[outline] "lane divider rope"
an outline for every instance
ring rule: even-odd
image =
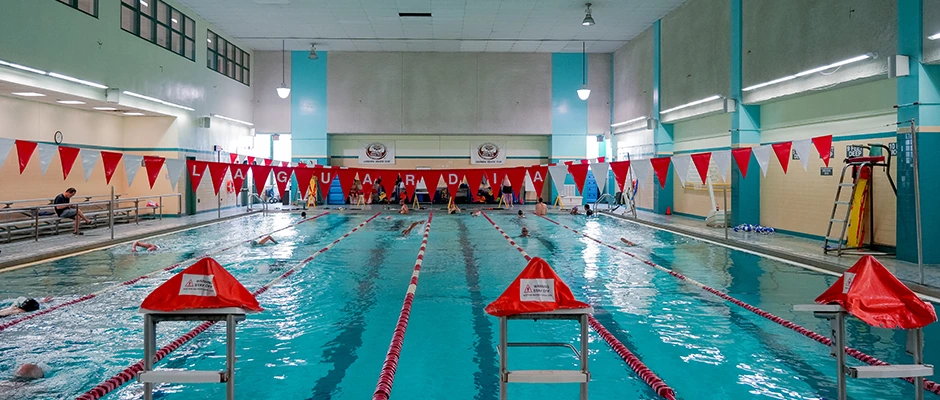
[[[100,290],[60,304],[55,305],[8,322],[0,324],[0,331],[24,322],[52,312],[65,307],[83,302],[124,286],[128,286],[161,273],[174,270],[185,265],[203,258],[213,256],[232,249],[239,246],[265,237],[326,215],[329,212],[325,212],[300,221],[260,236],[242,241],[221,249],[202,255],[178,262],[166,267],[153,271],[142,276],[109,286]]]
[[[76,398],[78,400],[98,400],[128,382],[136,378],[137,374],[143,370],[145,360],[141,360]],[[268,283],[252,292],[252,295],[257,296],[265,292],[278,282],[294,274],[318,256],[331,248],[341,241],[357,231],[376,218],[381,213],[377,213],[372,216],[345,234],[303,260],[293,267]],[[217,323],[219,321],[206,321],[190,331],[176,339],[156,352],[154,359],[154,365],[167,355]]]
[[[668,400],[676,400],[675,391],[650,369],[632,352],[600,323],[593,315],[588,315],[589,324],[598,334],[649,387],[660,396]],[[520,246],[485,213],[481,213],[505,239],[518,250],[518,251],[528,262],[532,257]]]
[[[676,278],[690,283],[704,290],[782,326],[797,332],[826,346],[832,346],[832,340],[811,330],[744,302],[728,294],[701,283],[675,271],[652,262],[627,251],[604,242],[544,216],[539,216],[544,219],[593,241],[601,245],[622,253],[635,259],[653,268],[667,273]],[[877,358],[852,347],[846,346],[845,350],[847,354],[867,364],[874,366],[890,365]],[[924,389],[940,395],[940,383],[924,379]],[[914,378],[899,378],[914,384]]]
[[[400,356],[416,290],[421,267],[423,263],[433,216],[433,211],[429,216],[425,229],[422,242],[418,252],[412,275],[403,303],[399,318],[382,368],[378,380],[372,399],[377,400],[389,400]]]

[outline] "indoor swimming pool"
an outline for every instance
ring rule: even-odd
[[[487,219],[499,226],[529,255],[545,258],[578,298],[595,306],[595,318],[672,388],[680,399],[820,399],[836,397],[835,364],[826,346],[636,259],[646,259],[816,332],[828,335],[828,324],[807,313],[794,313],[793,305],[810,303],[838,277],[603,216],[588,219],[583,216],[549,215],[551,219],[637,256],[631,257],[542,218],[494,211],[483,216],[434,214],[391,399],[498,399],[499,392],[498,320],[484,312],[527,264],[522,255]],[[132,254],[128,245],[99,250],[0,274],[0,299],[5,305],[18,296],[53,297],[47,308],[116,285],[121,285],[96,297],[37,317],[0,331],[0,371],[8,371],[25,362],[39,363],[52,374],[28,385],[0,381],[0,399],[64,399],[77,397],[141,359],[143,318],[136,311],[143,298],[171,275],[168,271],[123,286],[122,282],[271,231],[278,245],[239,245],[213,256],[250,290],[263,286],[368,220],[374,213],[332,212],[299,225],[299,216],[286,214],[254,215],[152,239],[161,251]],[[237,325],[236,398],[307,399],[371,399],[422,243],[423,224],[405,236],[400,232],[429,214],[396,215],[384,212],[319,255],[307,265],[257,297],[265,311]],[[593,330],[590,337],[591,399],[660,399]],[[215,325],[159,362],[159,368],[222,370],[225,358],[224,325]],[[851,346],[889,363],[910,363],[904,349],[904,332],[873,328],[853,319],[847,329]],[[576,369],[579,361],[565,349],[511,348],[509,369]],[[513,322],[509,341],[578,341],[577,324],[563,321]],[[850,399],[913,398],[913,385],[897,380],[849,381]],[[514,385],[509,385],[509,399],[577,399],[578,385]],[[224,385],[158,385],[155,399],[224,398]],[[158,348],[199,324],[172,322],[158,326]],[[935,324],[926,328],[926,364],[940,364],[940,350],[929,345],[940,333]],[[143,386],[131,382],[105,398],[139,399]],[[525,226],[533,236],[518,237]],[[636,243],[628,248],[619,238]]]

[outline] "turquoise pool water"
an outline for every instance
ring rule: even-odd
[[[547,259],[578,297],[596,306],[596,318],[673,388],[681,399],[835,398],[835,367],[826,347],[677,279],[539,218],[490,213],[490,217],[513,237],[525,226],[534,236],[517,240],[529,254]],[[265,311],[238,325],[237,398],[308,399],[370,399],[405,295],[421,239],[420,229],[403,238],[400,231],[427,214],[382,216],[258,298]],[[497,320],[483,312],[527,262],[485,219],[436,213],[391,398],[396,399],[498,399]],[[141,300],[170,274],[163,275],[0,331],[0,379],[21,362],[40,362],[53,371],[50,377],[23,387],[0,384],[0,398],[73,398],[142,358],[142,318],[135,312]],[[827,325],[808,314],[791,312],[793,304],[809,303],[837,278],[605,217],[591,220],[565,215],[554,219],[613,244],[624,236],[641,246],[630,251],[818,332],[827,333]],[[287,215],[249,217],[154,239],[164,250],[151,254],[132,254],[125,246],[97,251],[0,275],[0,298],[54,295],[53,305],[225,245],[288,225],[298,219]],[[279,246],[240,247],[214,257],[253,291],[368,218],[372,214],[332,214],[275,234]],[[591,398],[658,398],[598,336],[592,333],[590,344]],[[163,359],[159,367],[216,370],[224,363],[224,328],[217,325]],[[854,347],[889,362],[910,362],[903,352],[904,333],[874,328],[852,321],[848,330]],[[551,340],[577,342],[578,332],[573,322],[516,322],[510,326],[511,341]],[[510,349],[510,368],[576,368],[577,360],[565,349]],[[899,380],[849,381],[850,397],[858,399],[911,398],[913,386]],[[524,385],[510,385],[510,399],[577,399],[577,385]],[[223,398],[224,385],[166,385],[158,387],[160,398]],[[157,339],[160,347],[197,324],[167,323],[160,326]],[[938,363],[940,355],[929,343],[940,331],[933,326],[927,329],[927,363]],[[108,398],[139,398],[142,386],[130,383]]]

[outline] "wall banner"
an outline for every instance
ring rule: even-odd
[[[469,152],[470,152],[471,164],[483,164],[488,165],[501,164],[505,164],[506,156],[506,141],[471,141]]]
[[[395,150],[394,141],[383,142],[373,141],[370,142],[360,141],[358,151],[358,164],[363,165],[391,165],[395,164]]]

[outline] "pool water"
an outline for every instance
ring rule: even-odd
[[[488,215],[514,238],[526,226],[534,237],[514,239],[531,255],[546,259],[579,299],[595,305],[597,319],[684,399],[815,399],[835,397],[835,366],[825,346],[635,260],[539,218],[496,213]],[[238,325],[236,388],[237,398],[318,399],[371,399],[409,282],[423,233],[421,228],[404,237],[400,232],[427,214],[380,216],[257,298],[266,310]],[[498,321],[483,311],[521,271],[527,261],[483,218],[435,214],[392,394],[392,399],[498,399]],[[0,331],[0,372],[5,375],[22,362],[40,362],[53,372],[50,377],[21,387],[0,383],[0,398],[74,398],[142,358],[142,319],[136,311],[141,300],[171,274],[165,273],[92,299]],[[820,333],[828,333],[828,325],[807,313],[794,313],[791,306],[810,302],[837,278],[607,217],[591,219],[566,215],[552,218],[616,246],[622,236],[639,245],[629,251]],[[0,275],[0,298],[54,295],[53,305],[297,221],[297,217],[277,214],[248,217],[153,239],[162,249],[158,253],[132,254],[126,246],[87,253]],[[241,246],[214,257],[250,290],[267,283],[368,218],[372,214],[331,214],[275,234],[276,246]],[[593,331],[590,340],[591,398],[655,399],[655,395]],[[224,325],[217,325],[167,356],[158,367],[220,371],[225,360]],[[847,328],[852,346],[890,363],[911,362],[904,352],[904,332],[873,328],[852,320]],[[511,322],[510,341],[568,341],[577,346],[579,330],[572,321]],[[512,348],[509,355],[510,369],[576,369],[577,361],[568,349]],[[913,385],[899,380],[849,381],[849,397],[859,399],[912,398]],[[578,385],[510,384],[510,399],[577,399]],[[224,385],[158,385],[158,398],[223,398]],[[158,330],[158,347],[193,328],[197,323],[162,323]],[[927,363],[940,363],[940,353],[928,344],[940,331],[935,325],[927,328]],[[140,398],[142,385],[129,383],[108,398]]]

